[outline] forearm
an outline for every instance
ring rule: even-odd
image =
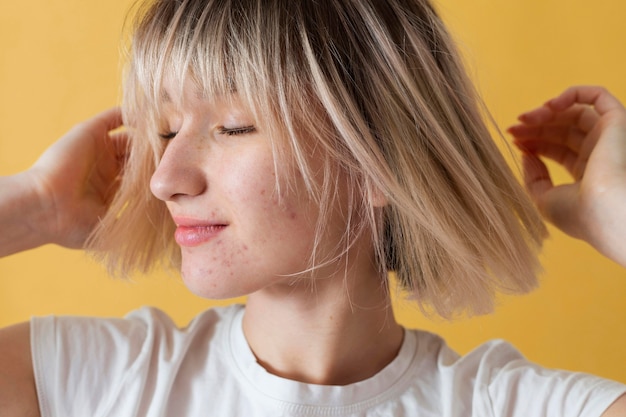
[[[24,172],[16,175],[0,178],[0,257],[37,247],[48,242],[42,227],[47,222],[45,209],[28,172]]]

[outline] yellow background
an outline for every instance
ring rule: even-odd
[[[85,1],[81,0],[44,1],[34,0],[28,2],[8,1],[0,2],[0,176],[26,169],[44,149],[74,123],[118,102],[120,93],[119,45],[124,16],[132,0]],[[518,113],[536,106],[571,84],[604,84],[626,101],[626,3],[620,0],[587,1],[575,0],[440,0],[439,7],[460,42],[483,96],[501,128],[513,123]],[[450,323],[431,322],[407,305],[398,306],[398,317],[404,324],[426,328],[442,334],[461,353],[490,338],[507,338],[531,359],[546,366],[585,371],[626,382],[626,270],[599,256],[588,246],[553,230],[544,252],[545,268],[541,289],[528,296],[502,298],[495,315]],[[48,246],[0,260],[0,326],[29,319],[30,315],[67,314],[118,316],[147,303],[167,310],[181,325],[210,304],[189,294],[177,278],[163,275],[146,278],[139,277],[131,283],[113,280],[80,252]]]

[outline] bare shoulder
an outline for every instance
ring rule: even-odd
[[[30,334],[30,323],[22,323],[5,328],[0,329],[0,415],[8,417],[34,417],[40,415],[33,368],[31,357]]]
[[[622,396],[611,405],[601,417],[626,417],[626,394]]]

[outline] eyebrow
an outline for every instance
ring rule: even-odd
[[[160,96],[160,100],[166,103],[172,103],[172,99],[170,95],[167,91],[167,90],[163,88],[159,96]],[[205,94],[199,89],[198,88],[195,94],[195,95],[197,99],[205,99],[207,98]]]

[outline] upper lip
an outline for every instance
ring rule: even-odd
[[[190,217],[182,216],[173,216],[173,221],[177,226],[190,227],[199,227],[218,226],[222,226],[228,224],[224,222],[216,220],[207,220]]]

